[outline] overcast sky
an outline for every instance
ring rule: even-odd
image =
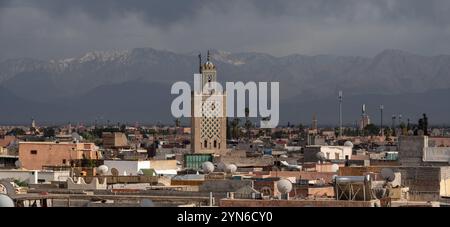
[[[229,0],[217,1],[187,0],[159,0],[0,0],[0,59],[23,57],[32,57],[44,59],[77,56],[92,50],[120,50],[138,47],[149,47],[180,52],[196,51],[211,48],[234,52],[250,51],[267,53],[279,56],[297,53],[310,55],[323,54],[372,56],[386,49],[399,49],[426,55],[450,54],[450,1],[446,0],[282,0]]]

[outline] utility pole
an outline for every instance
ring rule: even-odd
[[[342,138],[342,110],[343,96],[343,92],[341,91],[339,91],[339,97],[338,95],[339,103],[339,137]]]
[[[381,136],[384,136],[383,120],[383,115],[384,105],[380,105],[380,114],[381,118],[380,125],[381,132]]]
[[[396,116],[394,115],[392,115],[392,131],[394,136],[396,136],[396,121],[395,123],[396,119]]]

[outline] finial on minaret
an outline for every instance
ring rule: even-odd
[[[210,51],[208,49],[207,56],[207,60],[209,63],[210,59]]]
[[[198,56],[199,60],[199,72],[201,75],[202,71],[202,57],[200,52]]]

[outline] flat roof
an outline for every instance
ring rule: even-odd
[[[61,145],[80,144],[95,144],[93,143],[76,142],[75,143],[73,142],[57,142],[41,141],[20,141],[19,144],[41,144],[56,145],[60,144]]]

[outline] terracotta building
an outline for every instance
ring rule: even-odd
[[[98,147],[94,143],[52,142],[19,142],[19,159],[22,163],[22,167],[26,169],[41,170],[45,166],[69,166],[73,161],[85,159],[99,159],[99,154]]]
[[[103,147],[106,148],[124,148],[129,147],[128,142],[128,140],[125,134],[120,132],[103,132],[102,136],[103,142]]]

